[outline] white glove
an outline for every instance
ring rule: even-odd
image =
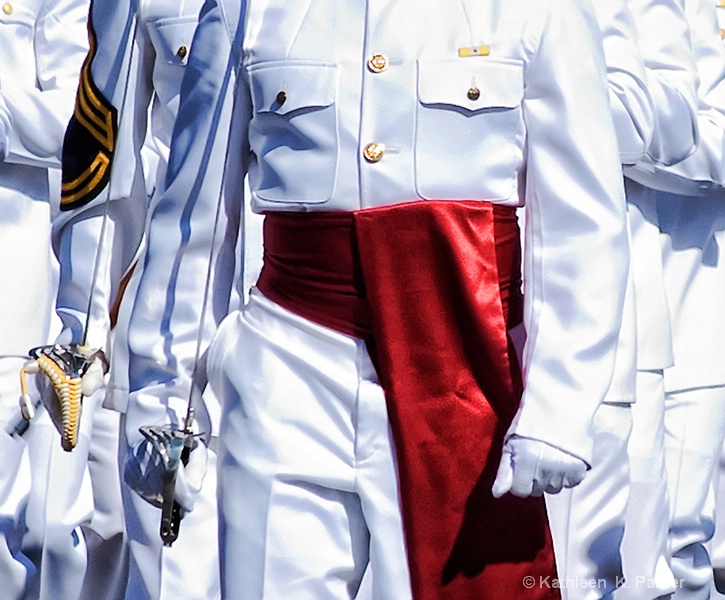
[[[194,450],[192,450],[189,456],[189,460],[186,465],[180,464],[177,474],[175,493],[175,499],[187,513],[192,511],[195,501],[201,491],[207,469],[208,453],[206,445],[200,441]]]
[[[540,496],[544,493],[558,493],[563,488],[574,487],[584,479],[588,467],[585,461],[546,442],[516,435],[512,435],[504,445],[502,457],[492,491],[493,496],[497,498],[509,492],[518,497]]]
[[[152,443],[144,438],[128,451],[124,465],[124,481],[130,488],[145,500],[155,506],[160,508],[163,503],[163,492],[164,476],[167,471],[167,467],[162,457]],[[189,455],[188,463],[184,465],[180,460],[178,463],[174,493],[174,498],[186,512],[192,512],[195,500],[201,490],[206,472],[208,453],[206,445],[197,440]]]
[[[104,385],[105,381],[105,374],[106,368],[103,361],[99,358],[93,359],[88,368],[81,378],[81,392],[84,397],[89,397]]]

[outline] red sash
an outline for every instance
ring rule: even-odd
[[[543,499],[493,498],[490,492],[499,462],[503,437],[517,408],[521,390],[520,372],[505,330],[521,320],[520,273],[520,247],[514,209],[477,201],[465,202],[415,202],[348,213],[268,213],[265,220],[265,265],[257,287],[270,299],[314,321],[366,339],[383,385],[395,444],[412,589],[415,600],[559,599],[559,591],[550,587],[557,575]],[[326,274],[311,281],[313,271],[320,269]],[[323,288],[331,293],[322,305]],[[333,277],[328,269],[342,267]]]

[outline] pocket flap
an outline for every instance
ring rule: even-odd
[[[471,111],[495,108],[514,108],[520,105],[523,98],[523,66],[515,61],[506,62],[494,59],[477,57],[444,62],[430,63],[418,62],[418,95],[421,103],[429,105],[447,105]]]
[[[156,51],[158,58],[167,63],[174,64],[186,64],[197,22],[197,18],[189,16],[163,19],[148,22],[149,35]]]
[[[279,114],[286,114],[305,108],[326,107],[334,103],[336,88],[336,72],[335,65],[319,63],[290,63],[278,64],[265,63],[257,65],[250,65],[248,69],[251,85],[251,91],[255,112],[273,112]]]

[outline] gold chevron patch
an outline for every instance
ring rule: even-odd
[[[97,43],[95,31],[89,18],[89,51],[82,67],[74,112],[65,134],[63,146],[62,163],[61,210],[69,210],[85,205],[101,193],[108,183],[117,137],[117,110],[103,95],[93,81],[91,66],[96,53]]]

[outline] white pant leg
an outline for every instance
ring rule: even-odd
[[[664,450],[664,410],[665,404],[662,371],[638,371],[636,401],[632,406],[633,427],[628,446],[630,469],[630,497],[626,512],[626,522],[622,548],[623,568],[627,584],[614,595],[618,600],[624,599],[647,600],[674,592],[675,582],[669,563],[667,540],[669,517],[669,501]]]
[[[370,563],[374,600],[405,600],[411,597],[399,504],[396,474],[384,396],[363,343],[294,315],[254,292],[243,313],[232,313],[222,325],[209,352],[209,374],[214,390],[223,403],[220,460],[220,493],[223,597],[227,600],[293,598],[297,600],[341,600],[355,597],[366,567]]]
[[[712,592],[712,597],[722,600],[725,600],[725,445],[724,443],[716,470],[713,483],[715,492],[716,505],[715,524],[715,531],[710,544],[710,551],[711,561],[713,568],[715,587]]]
[[[631,411],[629,405],[602,404],[595,414],[594,423],[595,436],[592,468],[578,486],[553,495],[545,494],[554,545],[559,578],[563,583],[562,596],[564,600],[592,600],[611,596],[612,591],[622,582],[622,569],[620,557],[620,548],[624,527],[624,514],[627,502],[629,482],[627,455],[627,442],[631,426]],[[588,586],[590,581],[597,581],[597,586]]]
[[[201,490],[195,501],[193,511],[186,514],[181,521],[178,538],[171,547],[164,547],[159,534],[161,515],[161,510],[153,506],[132,491],[124,483],[123,494],[130,554],[129,581],[126,593],[126,600],[214,600],[220,598],[220,575],[218,546],[217,489],[217,454],[210,448],[207,455],[207,470]]]
[[[93,514],[93,497],[87,462],[94,411],[99,401],[97,397],[84,398],[78,442],[73,451],[67,452],[61,448],[60,437],[46,411],[42,411],[32,423],[27,435],[32,475],[32,484],[27,513],[28,530],[23,546],[39,568],[38,575],[29,589],[29,597],[41,600],[76,600],[80,595],[87,564],[87,550],[81,526],[89,524]]]
[[[725,431],[725,387],[711,387],[668,393],[665,400],[665,452],[671,508],[669,541],[673,571],[678,582],[678,588],[673,598],[680,599],[709,599],[712,582],[712,570],[706,546],[714,531],[714,493],[712,485],[712,477],[719,459]]]
[[[5,425],[14,418],[19,409],[19,372],[24,360],[15,358],[2,358],[0,362],[0,457],[2,464],[0,471],[0,585],[3,599],[16,600],[21,597],[27,577],[34,573],[35,568],[21,550],[21,544],[25,526],[24,517],[30,491],[31,474],[25,441],[9,435],[4,431]]]
[[[81,596],[81,600],[120,600],[124,598],[128,574],[128,545],[126,540],[119,465],[119,413],[99,405],[94,414],[88,464],[93,494],[94,512],[90,523],[83,528],[88,554],[88,563]],[[100,403],[105,396],[106,390],[104,386],[96,392]]]

